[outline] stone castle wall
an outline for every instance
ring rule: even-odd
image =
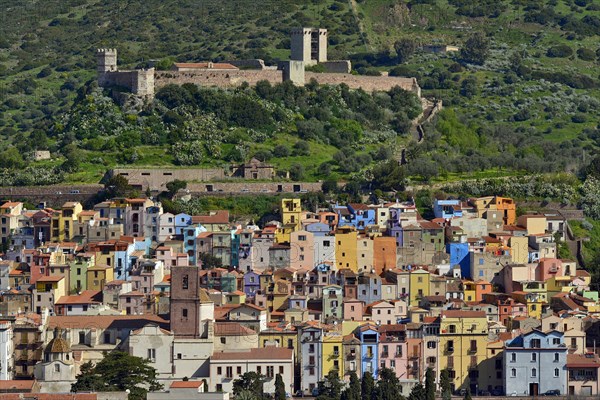
[[[283,82],[283,71],[279,70],[242,70],[220,71],[207,71],[189,71],[185,72],[169,71],[157,71],[155,74],[155,85],[156,89],[169,84],[177,84],[192,83],[204,86],[213,86],[225,88],[236,87],[247,81],[249,85],[253,85],[262,80],[267,80],[273,84]]]
[[[213,86],[226,88],[240,86],[244,81],[254,86],[258,81],[266,80],[273,84],[283,82],[283,71],[279,70],[236,70],[232,71],[196,71],[192,72],[162,71],[155,72],[155,85],[157,89],[168,84],[177,84],[192,83],[204,86]],[[353,89],[361,88],[366,91],[383,90],[387,91],[393,87],[397,86],[421,96],[421,90],[415,78],[409,78],[382,76],[369,76],[338,73],[321,73],[305,72],[305,82],[309,82],[313,78],[320,84],[338,85],[344,83]]]
[[[154,79],[155,75],[155,70],[153,68],[146,70],[118,71],[100,73],[98,77],[99,86],[106,87],[115,86],[119,86],[127,88],[133,93],[142,96],[153,96],[155,87]]]

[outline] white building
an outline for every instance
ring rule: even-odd
[[[0,321],[0,380],[13,380],[14,361],[13,334],[12,324],[8,321]]]
[[[161,380],[165,379],[169,379],[173,377],[173,366],[171,354],[174,338],[174,334],[167,330],[161,328],[156,324],[148,324],[141,328],[132,332],[127,341],[127,346],[131,355],[149,360],[152,367],[156,369],[157,375],[157,379]]]
[[[210,390],[232,392],[233,386],[233,381],[246,372],[255,372],[265,376],[265,380],[263,388],[264,393],[271,394],[275,393],[275,379],[277,374],[281,374],[287,393],[293,393],[293,376],[294,360],[293,349],[282,348],[278,347],[265,347],[236,352],[217,352],[212,355],[210,362]]]

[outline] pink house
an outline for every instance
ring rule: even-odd
[[[343,316],[344,320],[357,321],[363,321],[363,313],[364,303],[356,299],[349,299],[345,298],[343,302]]]
[[[314,235],[310,232],[302,230],[290,233],[290,267],[294,270],[298,270],[304,268],[312,268],[315,266],[314,259]]]
[[[379,327],[379,352],[381,365],[396,371],[396,376],[400,379],[407,379],[408,371],[408,350],[406,338],[405,324],[386,324]]]
[[[560,259],[552,258],[541,258],[537,266],[535,274],[536,280],[541,281],[545,281],[552,277],[560,276],[564,276],[564,272],[562,266],[562,262]]]

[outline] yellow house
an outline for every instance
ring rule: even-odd
[[[517,224],[527,229],[528,235],[537,235],[546,233],[547,221],[545,215],[520,215],[517,220]]]
[[[528,316],[532,318],[541,319],[543,312],[544,307],[547,306],[546,298],[546,294],[542,295],[538,293],[531,291],[524,291],[513,291],[511,294],[514,299],[519,302],[526,305],[528,313]]]
[[[478,368],[480,363],[487,359],[488,329],[487,317],[484,311],[449,310],[445,310],[441,313],[439,350],[440,354],[439,370],[449,369],[453,390],[465,389],[470,388],[474,393],[483,381]]]
[[[236,291],[229,293],[226,294],[227,305],[228,304],[232,304],[236,305],[241,304],[245,304],[246,300],[246,295],[243,291],[236,290]]]
[[[511,261],[516,264],[527,264],[529,255],[528,248],[528,236],[512,236],[509,240],[508,245],[509,243],[511,257]]]
[[[82,205],[78,202],[68,202],[63,204],[61,212],[62,214],[62,219],[64,236],[64,240],[69,241],[79,234],[77,227],[78,225],[78,218],[79,214],[83,211]]]
[[[104,265],[96,265],[87,269],[87,290],[103,290],[105,283],[110,282],[114,280],[114,269],[112,266]]]
[[[335,239],[336,243],[335,250],[335,257],[337,265],[337,269],[349,269],[356,273],[357,273],[357,239],[358,233],[354,227],[342,227],[335,231]]]
[[[464,300],[468,302],[476,301],[476,286],[475,282],[469,280],[465,280],[462,282],[463,286],[463,290]]]
[[[291,329],[286,329],[268,328],[270,329],[263,330],[259,332],[259,347],[266,347],[271,346],[292,349],[294,350],[294,359],[299,360],[301,349],[298,343],[298,331]]]
[[[571,285],[572,278],[569,276],[553,276],[545,281],[546,285],[548,299],[559,293],[569,293],[573,291],[576,287]]]
[[[332,370],[336,370],[341,380],[343,379],[344,371],[342,351],[343,337],[340,332],[329,332],[324,335],[322,342],[322,372],[324,377]]]
[[[283,238],[284,240],[280,241],[276,239],[279,243],[285,241],[290,242],[289,233],[296,231],[301,229],[301,222],[302,216],[301,201],[298,197],[294,199],[282,199],[281,207],[282,217],[282,221],[283,229],[287,232],[287,236]]]
[[[410,272],[409,306],[418,306],[421,299],[425,296],[429,296],[430,292],[430,273],[427,271],[420,268],[416,270]]]
[[[44,308],[46,308],[53,313],[55,301],[61,297],[67,295],[67,284],[64,276],[44,276],[37,279],[32,295],[33,310],[40,315]]]
[[[64,226],[62,212],[59,210],[53,210],[51,219],[50,240],[52,242],[64,242]]]
[[[290,243],[291,239],[291,235],[295,230],[295,226],[291,225],[281,225],[283,226],[277,228],[275,232],[275,236],[274,238],[276,243]]]

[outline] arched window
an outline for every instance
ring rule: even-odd
[[[531,377],[537,377],[537,370],[536,368],[532,368],[531,373]]]
[[[554,377],[558,377],[560,376],[560,372],[559,368],[555,368],[554,371]]]

